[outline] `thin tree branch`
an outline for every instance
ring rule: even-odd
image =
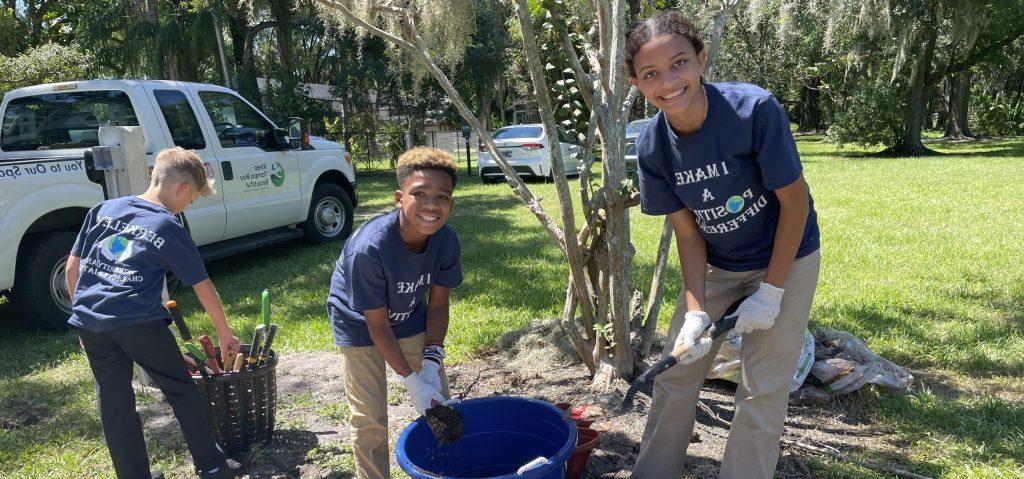
[[[562,225],[566,238],[575,239],[577,233],[573,203],[566,178],[557,126],[554,116],[554,110],[540,60],[540,50],[534,33],[527,0],[517,0],[517,11],[527,58],[527,64],[534,88],[539,110],[545,127],[545,133],[550,147],[551,175],[555,183],[562,214]],[[585,318],[594,316],[591,289],[585,278],[579,245],[574,241],[565,241],[565,253],[569,263],[571,276],[581,281],[574,281],[581,311]]]
[[[523,201],[526,206],[538,219],[547,232],[552,236],[560,250],[565,254],[566,248],[565,234],[554,223],[541,206],[538,198],[535,197],[512,167],[504,159],[498,151],[493,139],[484,130],[482,125],[470,110],[445,74],[437,67],[424,43],[415,30],[414,24],[408,25],[410,36],[418,43],[416,44],[382,30],[356,15],[343,4],[335,0],[316,0],[322,4],[338,11],[351,20],[371,33],[394,43],[406,50],[419,60],[430,72],[438,82],[465,121],[470,124],[484,142],[489,152],[505,175],[514,193]]]
[[[657,320],[660,310],[662,294],[664,290],[664,283],[663,274],[665,270],[673,232],[670,222],[665,218],[663,226],[663,230],[659,242],[647,305],[647,311],[646,318],[641,331],[641,340],[640,357],[645,357],[650,353],[657,326]]]

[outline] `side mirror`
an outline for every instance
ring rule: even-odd
[[[298,117],[290,117],[288,120],[288,134],[289,144],[292,149],[311,149],[309,127],[309,123],[306,119]]]

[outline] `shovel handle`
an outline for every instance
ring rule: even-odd
[[[744,296],[731,304],[722,317],[704,329],[701,334],[710,334],[711,339],[714,340],[733,328],[739,316],[734,314],[740,305],[749,296]],[[680,346],[671,351],[671,356],[678,361],[688,348],[685,344],[681,344]]]
[[[165,306],[168,310],[183,342],[192,342],[193,340],[189,329],[186,324],[180,311],[177,302],[173,300],[170,300],[165,303]]]

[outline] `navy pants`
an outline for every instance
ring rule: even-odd
[[[151,377],[163,393],[176,416],[197,469],[208,470],[221,466],[225,460],[225,454],[214,439],[196,386],[189,376],[178,347],[165,321],[154,321],[99,333],[78,329],[94,377],[100,418],[105,439],[118,479],[150,479],[150,467],[140,418],[136,410],[135,394],[132,385],[133,362],[141,366]]]

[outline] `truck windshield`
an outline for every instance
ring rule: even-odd
[[[103,126],[138,126],[139,122],[128,96],[122,91],[108,90],[103,91],[63,92],[17,98],[10,100],[4,113],[0,133],[0,148],[4,151],[22,151],[93,147],[98,145],[98,127]]]

